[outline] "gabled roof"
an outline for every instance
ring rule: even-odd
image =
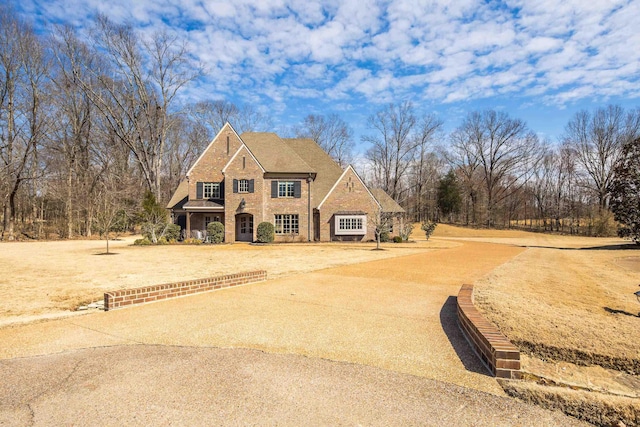
[[[244,132],[240,138],[262,166],[266,172],[293,173],[315,173],[316,171],[308,164],[277,135],[275,133],[261,132]]]
[[[405,213],[406,211],[392,198],[381,188],[371,188],[370,191],[376,199],[380,205],[383,212],[388,213]]]
[[[238,134],[228,121],[225,124],[211,141],[209,144],[189,169],[186,174],[187,177],[190,176],[193,169],[208,151],[211,147],[214,142],[223,131],[228,128],[229,129],[239,138]]]
[[[315,207],[326,196],[336,182],[341,176],[343,172],[342,168],[312,139],[304,138],[283,138],[283,141],[294,151],[308,164],[313,166],[317,174],[311,186],[312,192],[312,203]]]
[[[255,156],[252,151],[248,148],[246,144],[243,142],[231,158],[222,169],[222,173],[225,174],[226,172],[227,167],[232,164],[232,163],[240,153],[244,150],[246,150],[259,167],[262,172],[265,174],[266,170],[261,163]]]
[[[187,202],[188,192],[188,183],[186,179],[183,179],[180,183],[167,205],[167,209],[182,209],[185,202]]]
[[[335,182],[331,188],[327,193],[319,204],[318,203],[317,209],[320,209],[323,204],[329,196],[337,186],[342,180],[346,174],[350,171],[355,175],[358,180],[368,193],[376,204],[380,205],[380,203],[373,195],[362,179],[360,177],[352,166],[353,165],[348,165],[347,167],[341,175]]]

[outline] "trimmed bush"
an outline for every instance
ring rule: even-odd
[[[180,238],[181,230],[180,226],[177,224],[169,224],[166,228],[164,235],[167,241],[176,241]]]
[[[393,242],[396,243],[401,243],[403,242],[403,238],[400,236],[394,236],[393,238]]]
[[[274,225],[268,222],[261,222],[257,228],[257,242],[262,243],[270,243],[274,241],[275,234],[275,230]]]
[[[202,244],[202,240],[194,238],[188,238],[183,241],[183,244],[194,245],[198,245]]]
[[[207,229],[207,233],[210,239],[211,243],[218,244],[223,242],[224,238],[224,225],[220,222],[216,221],[208,224]]]
[[[380,232],[380,237],[379,239],[381,243],[385,243],[390,241],[390,235],[389,233],[386,229]]]
[[[149,239],[145,237],[145,238],[135,240],[134,243],[134,245],[144,246],[153,244],[152,243]]]

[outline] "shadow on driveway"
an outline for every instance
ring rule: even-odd
[[[440,322],[447,337],[466,370],[488,376],[492,376],[473,351],[470,345],[467,341],[459,327],[457,315],[457,297],[453,296],[449,296],[440,311]]]

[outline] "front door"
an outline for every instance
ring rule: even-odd
[[[236,216],[236,241],[245,241],[249,242],[253,241],[253,215],[249,214],[240,214]]]

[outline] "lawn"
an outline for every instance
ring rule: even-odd
[[[280,244],[257,246],[245,244],[223,245],[195,245],[133,246],[134,236],[110,242],[111,255],[104,255],[106,242],[97,240],[84,240],[37,242],[0,242],[0,307],[0,326],[69,314],[80,305],[103,298],[103,293],[111,290],[187,280],[260,269],[266,270],[270,279],[332,267],[405,255],[455,244],[448,242],[424,242],[420,244],[386,244],[386,251],[372,251],[376,244]]]

